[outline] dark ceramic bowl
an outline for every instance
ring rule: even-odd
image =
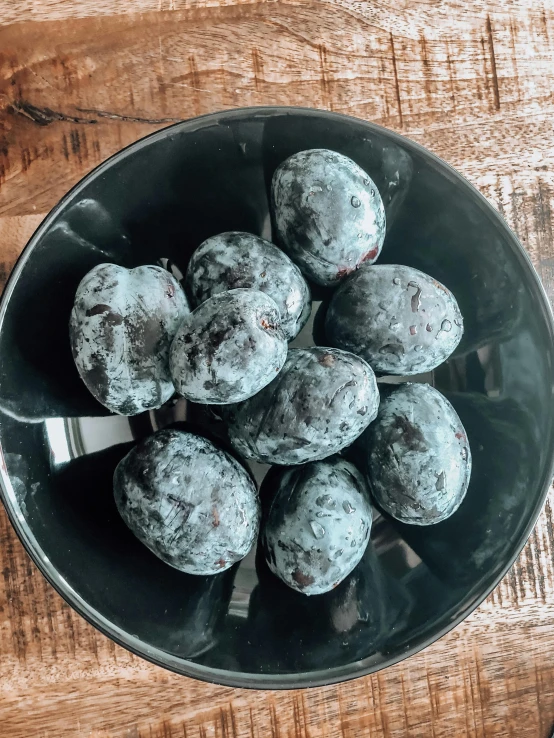
[[[378,670],[409,656],[442,636],[476,607],[505,574],[526,541],[540,511],[553,473],[553,323],[548,301],[524,251],[498,214],[473,187],[437,157],[403,137],[359,120],[314,110],[264,108],[232,111],[191,120],[156,133],[118,153],[82,180],[51,212],[29,242],[5,289],[0,310],[0,429],[2,497],[10,518],[32,559],[62,596],[85,618],[118,643],[153,662],[189,676],[241,687],[299,687],[336,682]],[[232,571],[212,578],[190,577],[163,564],[130,534],[115,511],[111,486],[112,471],[133,440],[178,419],[218,425],[202,408],[179,401],[156,412],[130,419],[110,415],[92,399],[76,374],[68,343],[68,318],[77,284],[90,267],[108,260],[131,266],[168,259],[184,269],[194,248],[208,236],[226,230],[245,230],[271,237],[267,190],[274,168],[293,152],[312,147],[328,147],[351,157],[374,177],[387,207],[388,233],[381,262],[409,264],[431,274],[453,290],[465,317],[466,335],[455,356],[426,378],[450,398],[466,426],[474,460],[471,486],[462,507],[449,521],[427,528],[405,527],[376,515],[370,548],[355,573],[331,594],[308,598],[286,589],[251,555]],[[299,341],[309,345],[312,333],[306,329]]]

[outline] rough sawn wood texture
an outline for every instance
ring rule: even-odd
[[[498,208],[525,245],[550,295],[554,298],[554,0],[126,0],[5,0],[0,5],[0,279],[3,283],[30,234],[61,195],[90,169],[123,146],[168,123],[215,110],[247,105],[282,104],[313,106],[352,114],[389,126],[428,147],[462,172]],[[554,721],[554,622],[553,509],[550,501],[519,561],[494,593],[465,623],[426,651],[385,672],[340,686],[293,693],[248,692],[203,684],[167,673],[120,649],[72,612],[30,563],[2,510],[0,517],[0,738],[125,738],[374,738],[549,737]]]

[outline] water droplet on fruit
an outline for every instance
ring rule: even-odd
[[[357,238],[360,239],[364,238],[363,237],[363,232],[362,234],[361,232],[357,234]]]
[[[450,321],[448,320],[443,320],[441,326],[441,330],[445,332],[450,332],[452,325]]]
[[[468,452],[466,447],[464,447],[461,452],[462,458],[465,462],[466,461],[468,457]]]
[[[357,544],[355,540],[352,540],[350,545],[352,548],[356,547]]]
[[[422,291],[420,286],[412,281],[408,283],[408,287],[413,287],[416,291],[411,298],[411,308],[414,313],[419,311],[420,305],[420,300]]]
[[[333,189],[331,184],[327,184],[326,188],[330,193],[332,190]]]
[[[310,526],[314,536],[317,539],[322,539],[325,534],[325,530],[321,524],[315,521],[311,521]]]
[[[426,331],[428,332],[432,332],[432,326],[428,323],[426,326]]]
[[[417,334],[417,327],[414,325],[413,325],[409,327],[409,331],[412,336]]]
[[[414,351],[417,352],[421,352],[423,348],[421,345],[417,345],[415,346],[414,347]]]
[[[371,189],[370,194],[373,198],[375,195],[376,194],[374,189]]]
[[[310,190],[308,194],[308,197],[313,196],[323,191],[323,188],[319,186],[315,185],[313,185]]]
[[[399,327],[400,325],[400,323],[398,322],[394,322],[394,321],[390,323],[389,328],[391,329],[395,329]]]
[[[343,549],[338,549],[332,554],[332,558],[335,560],[339,558],[343,553]]]
[[[396,278],[393,278],[393,283],[394,285],[398,285],[402,282],[401,281],[398,277],[394,277]]]
[[[352,506],[350,502],[345,500],[342,506],[344,510],[347,514],[351,514],[355,512],[356,511],[354,507]]]
[[[358,208],[361,206],[361,202],[360,201],[356,196],[352,196],[351,200],[351,204],[354,208]]]
[[[327,509],[332,510],[336,508],[336,502],[330,495],[326,494],[319,496],[316,500],[316,504],[320,507],[326,508]]]
[[[368,177],[364,177],[363,180],[363,184],[367,186],[368,184],[369,186],[370,181]]]

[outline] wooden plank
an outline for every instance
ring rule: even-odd
[[[546,168],[552,159],[551,139],[554,25],[551,11],[525,16],[502,11],[470,15],[461,34],[454,19],[441,18],[426,29],[413,26],[410,37],[394,33],[351,10],[347,3],[318,3],[274,3],[150,13],[137,16],[105,17],[10,25],[0,30],[0,107],[0,181],[10,185],[0,189],[0,215],[28,214],[34,206],[45,212],[85,172],[123,146],[169,122],[216,110],[243,105],[277,104],[310,105],[358,115],[398,129],[448,158],[455,166],[480,167],[488,172],[496,161],[496,172],[526,169],[540,155]],[[403,29],[408,19],[390,4],[390,26]]]
[[[283,104],[315,106],[357,115],[396,129],[442,156],[479,187],[521,237],[552,299],[554,295],[554,98],[554,5],[552,0],[483,0],[470,4],[457,0],[419,3],[353,0],[130,0],[126,5],[109,0],[12,0],[0,7],[0,284],[40,220],[65,191],[95,165],[125,145],[173,120],[240,105]],[[341,686],[293,693],[256,693],[207,685],[170,674],[126,652],[95,631],[63,602],[31,564],[2,511],[0,521],[0,736],[21,737],[158,738],[251,737],[432,738],[510,736],[517,738],[548,738],[554,722],[554,525],[552,497],[516,566],[481,607],[453,632],[426,651],[385,672]]]
[[[23,19],[32,21],[63,20],[68,20],[77,18],[129,14],[135,15],[140,13],[151,12],[177,11],[186,8],[204,8],[248,5],[266,2],[275,2],[279,0],[133,0],[132,2],[122,3],[115,0],[98,0],[94,2],[78,2],[74,0],[53,0],[37,2],[33,0],[9,0],[0,7],[0,24],[5,25],[19,22]]]

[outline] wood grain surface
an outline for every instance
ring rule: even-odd
[[[0,4],[0,279],[3,283],[30,234],[63,193],[96,164],[125,145],[166,124],[218,109],[247,105],[278,104],[314,106],[352,114],[388,126],[425,145],[461,171],[498,209],[526,246],[551,298],[554,294],[554,0],[114,0],[4,0]],[[42,578],[21,547],[2,510],[0,517],[0,738],[178,738],[369,738],[550,737],[554,722],[554,519],[551,499],[517,564],[485,603],[457,629],[424,652],[385,672],[340,686],[292,693],[249,692],[203,684],[170,674],[117,647],[75,614]]]

